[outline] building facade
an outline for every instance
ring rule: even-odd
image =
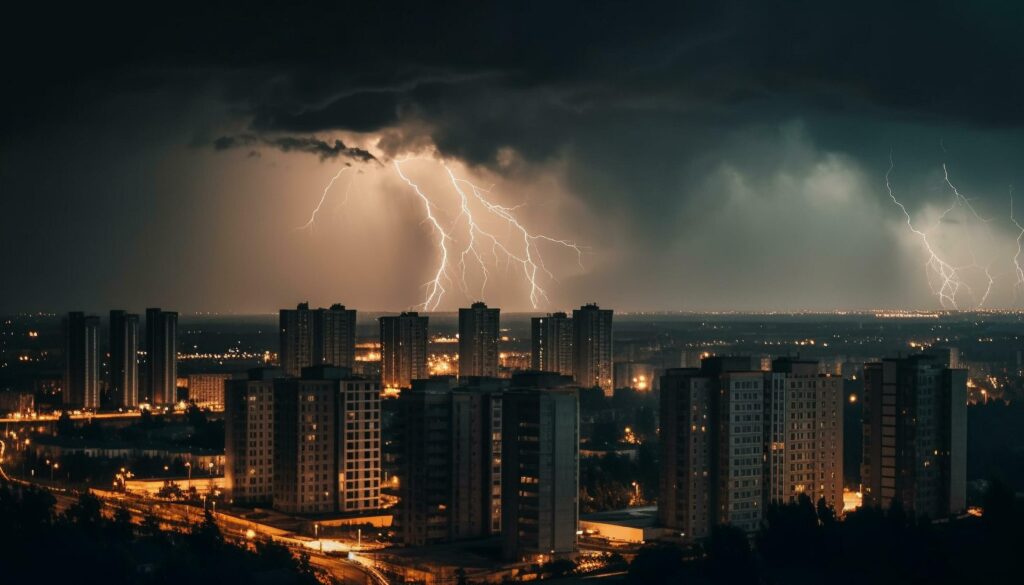
[[[187,379],[189,401],[198,407],[218,411],[225,409],[225,385],[233,376],[227,373],[200,373],[198,374],[188,374]]]
[[[531,365],[533,370],[555,372],[569,376],[574,375],[573,362],[573,321],[563,312],[549,314],[544,317],[535,317],[531,319]]]
[[[596,304],[587,304],[573,311],[572,323],[573,331],[573,368],[576,384],[583,388],[600,387],[607,397],[613,394],[613,340],[612,329],[613,311],[599,308]]]
[[[163,311],[158,308],[147,308],[146,313],[146,347],[147,359],[146,372],[147,402],[159,405],[173,405],[176,401],[177,375],[177,350],[178,340],[177,336],[178,314],[174,312]]]
[[[504,558],[517,561],[568,554],[575,552],[578,520],[579,414],[577,390],[569,388],[549,389],[516,389],[506,392],[502,399],[502,441],[501,530]]]
[[[95,316],[87,316],[80,312],[70,312],[64,320],[64,352],[63,403],[66,408],[78,408],[92,410],[99,409],[100,379],[100,355],[99,350],[100,318]]]
[[[119,310],[111,310],[109,320],[110,378],[109,396],[111,408],[120,408],[131,409],[138,407],[139,397],[139,369],[138,362],[139,340],[139,316]]]
[[[380,317],[380,327],[382,384],[386,388],[410,388],[413,380],[428,378],[427,354],[428,316],[419,316],[417,312],[404,312],[397,316]]]
[[[484,302],[475,302],[468,308],[459,308],[459,376],[475,376],[498,377],[498,352],[500,320],[500,309],[487,307]]]
[[[225,479],[231,502],[242,505],[268,505],[273,502],[274,454],[274,378],[281,376],[280,370],[253,370],[247,380],[226,380],[224,394],[225,406]]]
[[[352,377],[349,369],[319,366],[305,369],[302,378],[276,379],[274,386],[274,455],[273,508],[287,513],[310,514],[339,512],[358,513],[379,509],[381,464],[380,409],[380,387],[379,382]]]
[[[285,374],[298,378],[304,368],[319,365],[352,368],[355,364],[355,349],[356,311],[337,303],[328,308],[310,309],[308,303],[300,303],[296,309],[282,309],[279,313],[280,345],[280,362]]]
[[[867,364],[864,369],[862,478],[865,505],[887,508],[896,500],[915,515],[937,519],[961,512],[966,508],[966,370],[946,368],[942,358],[928,355],[917,355],[912,357],[889,359]]]

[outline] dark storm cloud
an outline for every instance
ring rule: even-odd
[[[361,162],[377,161],[375,157],[364,149],[346,146],[341,140],[336,140],[332,143],[310,137],[296,137],[292,136],[276,137],[259,136],[252,134],[242,134],[231,136],[221,136],[213,141],[213,145],[216,150],[227,150],[242,147],[250,147],[256,145],[269,147],[285,152],[299,152],[313,154],[324,160],[333,159],[339,156]],[[252,156],[254,151],[249,151]]]
[[[20,198],[14,213],[0,213],[0,243],[4,249],[23,249],[15,235],[46,233],[47,223],[8,220],[46,202],[58,211],[117,197],[97,219],[132,218],[137,192],[152,195],[145,170],[157,165],[171,141],[221,150],[300,152],[327,159],[371,160],[370,153],[328,137],[333,132],[382,133],[377,147],[389,155],[434,144],[443,154],[508,175],[557,160],[571,194],[610,224],[594,227],[593,240],[622,227],[621,238],[604,244],[629,258],[657,258],[682,245],[695,258],[686,270],[648,260],[643,274],[596,276],[585,284],[599,290],[635,281],[636,293],[616,300],[626,305],[656,293],[668,300],[680,286],[662,273],[686,274],[686,287],[708,280],[743,287],[742,270],[714,275],[754,249],[790,257],[813,253],[799,237],[744,241],[742,230],[758,232],[763,218],[775,218],[799,236],[786,205],[811,206],[803,222],[828,224],[833,237],[851,251],[864,224],[882,226],[889,210],[883,182],[890,146],[896,153],[895,183],[912,206],[943,197],[941,182],[918,180],[948,155],[976,176],[956,175],[972,191],[1024,181],[1010,172],[1024,156],[1020,128],[1024,121],[1024,20],[1018,1],[842,2],[795,0],[735,2],[415,2],[264,5],[176,4],[172,10],[88,3],[63,8],[56,18],[49,6],[26,3],[6,8],[0,49],[10,56],[0,101],[0,193]],[[53,187],[54,136],[99,160],[78,166],[73,187]],[[20,267],[63,261],[58,245],[44,239],[17,258]],[[147,221],[171,231],[190,220],[176,190],[164,181],[162,193],[174,204],[175,222],[158,213]],[[878,228],[871,257],[885,283],[902,268],[886,257],[887,231]],[[884,302],[878,286],[850,280],[843,302]],[[121,242],[86,233],[87,250],[121,250]],[[103,154],[129,142],[140,150],[102,168]],[[833,225],[828,215],[838,201],[862,222]],[[824,183],[850,185],[833,199],[814,196]],[[100,251],[75,263],[85,272],[108,261]],[[699,266],[705,242],[715,242],[717,262]],[[821,281],[844,282],[822,264]],[[775,264],[752,256],[747,271]],[[517,154],[511,166],[498,163],[507,150]],[[793,185],[801,186],[801,198],[791,199]],[[943,137],[950,152],[936,147]]]

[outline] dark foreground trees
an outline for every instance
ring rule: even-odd
[[[194,584],[275,583],[295,585],[313,585],[318,582],[307,564],[293,558],[287,549],[272,543],[258,543],[255,552],[227,543],[211,518],[194,527],[190,533],[182,534],[161,531],[158,522],[150,518],[140,526],[133,526],[128,511],[118,510],[109,518],[103,513],[100,501],[87,494],[61,514],[55,513],[53,496],[44,491],[18,486],[0,485],[0,583],[101,583],[105,585],[134,584]]]
[[[1024,548],[1024,504],[1000,484],[994,483],[986,499],[984,516],[936,522],[911,517],[898,503],[888,510],[860,509],[840,522],[825,504],[814,505],[806,496],[795,503],[766,509],[764,527],[752,541],[736,529],[718,526],[708,540],[686,554],[678,547],[660,546],[643,549],[630,566],[628,583],[660,584],[675,583],[812,585],[822,583],[850,585],[927,583],[931,585],[974,583],[998,584],[1019,583],[1024,570],[1021,552]]]

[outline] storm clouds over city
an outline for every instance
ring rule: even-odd
[[[42,8],[20,7],[7,11],[2,44],[8,58],[0,139],[0,309],[16,311],[168,304],[189,311],[267,312],[303,297],[320,304],[338,301],[369,310],[421,307],[448,310],[480,297],[507,310],[553,310],[593,300],[625,310],[1020,307],[1019,233],[1010,211],[1012,187],[1023,184],[1022,21],[1015,3],[815,2],[657,6],[640,3],[471,3],[292,7],[74,7],[55,23]]]

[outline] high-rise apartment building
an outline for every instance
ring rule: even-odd
[[[531,319],[531,329],[532,333],[531,342],[532,349],[531,356],[533,370],[541,371],[554,372],[569,376],[574,375],[573,364],[573,321],[563,311],[542,317],[535,317]]]
[[[138,362],[139,340],[139,316],[120,310],[111,310],[109,320],[110,376],[109,398],[111,408],[137,408],[139,400],[139,371]]]
[[[660,420],[661,468],[658,505],[659,523],[676,531],[684,538],[699,539],[707,537],[712,524],[713,512],[711,477],[713,467],[713,427],[711,415],[712,389],[715,385],[709,377],[703,376],[698,368],[668,369],[661,379]]]
[[[839,376],[819,374],[819,362],[780,358],[772,361],[772,373],[765,375],[765,444],[767,448],[766,466],[766,503],[787,503],[804,493],[815,503],[823,498],[834,510],[843,510],[843,378]]]
[[[946,368],[944,359],[930,355],[917,355],[907,358],[884,359],[880,362],[866,364],[864,370],[865,385],[862,398],[863,430],[862,480],[865,505],[888,508],[895,499],[916,515],[938,519],[963,511],[966,505],[966,370]]]
[[[319,365],[350,368],[354,366],[356,318],[356,311],[336,303],[329,308],[310,309],[308,303],[300,303],[296,309],[282,309],[279,313],[280,343],[280,362],[285,374],[298,378],[304,368]]]
[[[504,556],[510,560],[532,559],[539,555],[546,557],[572,553],[575,549],[578,520],[579,411],[577,390],[573,388],[513,389],[502,396],[502,439],[501,530]]]
[[[475,302],[468,308],[459,308],[459,376],[475,376],[498,377],[498,353],[500,309],[487,307],[483,302]]]
[[[147,399],[151,404],[166,405],[173,405],[176,401],[177,375],[177,335],[178,313],[163,311],[158,308],[147,308],[146,313],[146,345],[147,359],[146,374]]]
[[[842,378],[818,375],[818,363],[784,359],[774,361],[772,373],[754,370],[748,357],[714,357],[703,360],[701,368],[669,369],[661,379],[660,429],[662,471],[659,488],[659,521],[689,540],[706,537],[715,524],[730,524],[749,532],[757,531],[767,504],[789,502],[804,493],[816,501],[822,497],[838,511],[842,504]]]
[[[99,395],[100,377],[99,350],[100,318],[95,316],[87,316],[80,312],[70,312],[64,320],[64,354],[63,405],[68,408],[79,408],[93,410],[99,408]]]
[[[613,394],[613,344],[612,327],[613,311],[599,308],[596,304],[587,304],[573,311],[572,323],[573,331],[573,369],[576,384],[583,388],[600,387],[607,397]]]
[[[382,383],[385,388],[410,388],[413,380],[428,378],[427,357],[428,316],[419,316],[417,312],[404,312],[397,316],[380,317],[380,327]]]
[[[284,374],[278,369],[258,369],[250,372],[247,380],[226,380],[224,393],[225,407],[225,478],[231,503],[243,505],[270,505],[273,499],[274,455],[274,379]]]
[[[414,380],[411,390],[403,391],[399,398],[400,460],[400,499],[396,524],[403,543],[417,546],[492,535],[500,531],[501,447],[501,392],[503,380],[475,378],[473,387],[457,387],[453,377]]]
[[[273,502],[275,508],[290,513],[365,512],[379,508],[381,463],[380,410],[380,386],[378,382],[352,377],[349,369],[318,366],[305,369],[302,378],[277,379],[274,386],[274,453]]]
[[[218,411],[223,410],[225,406],[225,383],[233,377],[229,373],[199,373],[187,375],[187,380],[189,401],[198,407]]]

